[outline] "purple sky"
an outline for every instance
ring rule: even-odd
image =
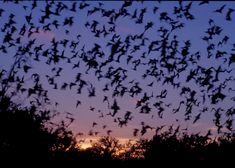
[[[141,129],[140,123],[143,122],[153,127],[174,124],[174,126],[181,125],[181,128],[188,128],[190,132],[198,132],[205,133],[208,129],[217,130],[213,123],[214,115],[212,109],[221,107],[224,109],[234,108],[234,101],[230,99],[234,97],[234,92],[228,89],[234,87],[234,80],[228,82],[226,88],[222,90],[226,95],[225,99],[214,105],[212,105],[209,97],[212,91],[208,92],[205,104],[201,104],[197,107],[193,107],[192,119],[188,121],[184,120],[184,116],[185,106],[182,106],[179,113],[173,114],[172,110],[178,107],[180,101],[185,100],[185,96],[180,96],[180,90],[183,86],[191,88],[197,92],[198,102],[202,102],[203,88],[198,86],[195,81],[185,82],[186,77],[189,73],[190,69],[194,69],[198,66],[208,68],[212,67],[217,68],[220,66],[224,69],[232,71],[229,73],[220,73],[219,77],[219,81],[215,82],[213,86],[219,86],[227,78],[231,76],[234,78],[234,64],[229,65],[224,63],[224,58],[215,58],[215,53],[211,58],[207,58],[207,43],[201,39],[206,36],[206,32],[209,27],[208,19],[213,19],[215,25],[221,26],[223,29],[220,36],[216,36],[211,43],[217,44],[225,35],[229,37],[229,41],[222,46],[216,46],[216,50],[226,51],[228,53],[224,57],[229,58],[234,49],[235,12],[231,14],[232,21],[225,20],[228,9],[235,9],[235,2],[210,2],[209,4],[199,5],[200,2],[193,2],[190,11],[194,16],[195,20],[188,20],[183,17],[177,19],[173,12],[174,6],[179,6],[178,2],[153,2],[149,1],[142,3],[133,2],[131,6],[126,8],[128,13],[134,15],[135,10],[140,14],[142,9],[146,8],[146,12],[144,16],[142,24],[136,24],[135,19],[131,19],[131,16],[119,16],[115,23],[116,30],[106,36],[95,37],[90,28],[83,25],[89,22],[98,21],[97,29],[102,30],[104,25],[108,30],[112,25],[108,24],[109,18],[101,16],[101,12],[97,12],[91,15],[87,16],[87,12],[95,7],[99,7],[99,2],[86,2],[91,5],[81,10],[79,8],[80,0],[77,4],[75,12],[69,10],[74,2],[62,1],[69,8],[62,11],[60,16],[53,15],[48,19],[46,19],[44,24],[39,23],[39,19],[44,13],[46,2],[41,1],[37,2],[37,7],[31,11],[31,6],[33,2],[28,1],[18,4],[10,3],[3,3],[1,0],[0,5],[4,11],[0,19],[0,25],[2,29],[7,22],[9,15],[13,12],[17,30],[13,37],[18,38],[21,27],[25,24],[27,28],[25,35],[21,36],[22,40],[20,44],[14,47],[8,48],[8,53],[1,53],[0,60],[0,68],[9,69],[13,61],[13,57],[19,45],[23,46],[31,39],[37,38],[35,46],[43,44],[43,50],[50,48],[52,39],[59,41],[66,39],[70,41],[79,41],[78,46],[73,54],[69,45],[64,49],[60,44],[60,53],[64,50],[65,56],[69,58],[75,53],[82,54],[81,50],[84,45],[87,52],[93,48],[95,43],[100,45],[105,56],[104,58],[95,58],[99,63],[105,60],[110,54],[110,46],[105,46],[112,38],[114,34],[119,35],[122,42],[129,35],[141,34],[144,30],[145,26],[148,22],[154,22],[153,27],[145,32],[144,37],[147,37],[146,45],[141,47],[139,51],[132,51],[134,46],[139,44],[143,40],[132,41],[127,53],[121,57],[120,62],[113,61],[110,65],[116,68],[120,67],[127,70],[127,78],[122,81],[122,85],[128,88],[132,87],[130,81],[138,82],[143,90],[141,94],[133,97],[126,93],[123,97],[112,97],[114,87],[110,87],[110,80],[103,78],[99,81],[95,75],[94,69],[90,69],[88,74],[86,65],[78,56],[72,60],[72,64],[67,63],[67,60],[63,60],[56,64],[49,65],[45,63],[47,59],[42,57],[39,62],[29,58],[29,65],[33,67],[26,76],[25,79],[29,79],[26,85],[29,88],[31,83],[30,76],[34,73],[39,73],[44,87],[48,89],[49,97],[52,102],[51,106],[46,105],[46,108],[57,110],[62,113],[54,120],[58,120],[67,116],[66,112],[71,113],[75,120],[70,127],[75,133],[82,132],[86,134],[92,129],[93,132],[100,132],[99,136],[106,135],[106,131],[110,129],[113,130],[112,135],[121,138],[132,138],[132,133],[135,128]],[[167,22],[159,20],[161,12],[167,12],[170,17],[184,24],[184,28],[173,31],[169,36],[170,41],[176,35],[179,42],[178,50],[181,50],[187,40],[191,42],[190,54],[200,52],[200,59],[196,64],[188,65],[187,69],[180,74],[176,82],[181,82],[181,86],[177,89],[167,84],[164,85],[153,77],[149,76],[143,80],[142,75],[150,68],[146,65],[150,59],[158,59],[161,55],[160,51],[151,52],[144,58],[141,57],[144,52],[148,52],[148,47],[152,41],[160,40],[160,34],[158,31],[162,26],[168,29],[172,29]],[[74,81],[77,73],[81,73],[84,80],[89,82],[88,86],[83,89],[81,94],[77,94],[76,86],[71,89],[61,90],[60,89],[64,82],[69,83]],[[139,114],[140,108],[136,108],[136,104],[144,95],[145,92],[150,97],[153,93],[153,98],[148,102],[152,111],[148,114]],[[158,117],[157,110],[152,104],[162,101],[156,98],[165,88],[167,91],[167,95],[163,102],[164,111],[162,119]],[[43,26],[56,20],[60,25],[64,23],[65,18],[73,17],[74,22],[72,26],[61,26],[57,29],[52,25],[48,26],[52,29],[48,31],[43,31]],[[61,76],[55,79],[58,84],[58,89],[54,91],[53,86],[49,85],[46,75],[51,77],[56,73],[50,70],[54,67],[57,69],[62,66]],[[113,10],[118,12],[124,2],[104,1],[101,7],[104,11],[109,11]],[[108,106],[107,102],[102,103],[104,96],[107,96],[111,107],[115,98],[121,108],[115,117],[111,117],[108,113],[113,111]],[[121,118],[125,115],[126,111],[131,111],[133,118],[127,125],[120,128],[114,119]],[[27,37],[30,27],[24,16],[32,14],[32,23],[39,28],[39,32]],[[203,107],[209,107],[208,112],[202,113],[200,119],[193,125],[193,121]],[[17,102],[27,104],[27,95],[21,95],[13,99]],[[89,87],[96,87],[96,97],[88,97],[88,91]],[[222,14],[213,12],[224,4],[226,4]],[[133,57],[132,64],[126,64],[126,58],[130,55]],[[56,0],[50,9],[54,11],[60,2]],[[138,61],[139,58],[141,63],[134,71],[134,60]],[[109,84],[110,90],[106,92],[102,91],[106,84]],[[154,129],[145,134],[145,137],[149,137],[154,133]],[[73,64],[75,64],[80,61],[79,68],[72,69]],[[104,75],[108,70],[109,66],[102,68]],[[82,103],[76,109],[76,103],[79,99]],[[6,32],[0,32],[1,39],[3,39]],[[183,2],[183,8],[191,2]],[[99,124],[92,128],[93,121]],[[225,122],[225,114],[222,114],[223,122]],[[154,82],[152,87],[147,86],[152,82]],[[154,8],[157,9],[155,15],[153,12]],[[93,112],[89,109],[94,106]],[[69,30],[69,34],[66,34],[66,30]],[[103,129],[104,124],[108,127]],[[77,39],[77,35],[82,36]],[[55,106],[56,101],[59,105]],[[105,117],[100,118],[101,114]]]

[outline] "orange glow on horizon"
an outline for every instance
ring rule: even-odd
[[[81,149],[86,149],[92,147],[92,144],[98,142],[99,139],[103,137],[98,137],[90,138],[86,137],[88,138],[78,139],[77,140],[77,141]],[[123,145],[131,141],[133,143],[134,143],[138,140],[137,139],[133,139],[118,137],[115,138],[119,141],[119,142],[122,146]]]

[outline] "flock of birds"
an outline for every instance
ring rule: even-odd
[[[35,0],[31,2],[11,1],[4,0],[0,8],[0,34],[1,38],[0,51],[1,55],[6,55],[10,57],[9,53],[15,51],[14,55],[15,61],[10,73],[2,68],[0,74],[0,80],[3,81],[4,75],[8,74],[8,82],[13,83],[17,93],[27,95],[32,103],[39,105],[50,102],[48,91],[44,89],[40,73],[33,73],[33,62],[45,63],[52,69],[45,77],[48,84],[55,90],[71,90],[80,95],[87,91],[89,98],[98,96],[95,81],[89,81],[85,77],[93,74],[98,82],[104,84],[101,89],[104,94],[102,102],[108,109],[108,113],[90,105],[90,111],[98,111],[99,118],[110,117],[121,127],[125,127],[135,116],[135,112],[123,110],[118,101],[124,97],[129,97],[137,100],[135,104],[135,110],[142,114],[150,115],[152,119],[156,116],[164,119],[164,112],[170,110],[173,114],[182,113],[185,121],[191,121],[195,123],[199,121],[203,113],[210,112],[214,114],[213,121],[220,133],[224,127],[230,132],[234,131],[233,121],[235,112],[234,105],[234,83],[235,43],[231,44],[234,39],[225,34],[222,25],[217,25],[213,18],[208,18],[208,25],[201,39],[205,46],[206,55],[200,51],[194,52],[191,40],[182,41],[177,33],[183,29],[187,23],[197,19],[191,9],[211,4],[207,1],[197,2],[176,2],[172,13],[162,10],[160,1],[153,3],[152,8],[143,7],[144,1],[123,1],[119,8],[105,8],[106,2],[89,2],[83,1],[79,2],[51,1],[39,2]],[[136,25],[143,28],[141,33],[131,33],[124,35],[118,33],[118,22],[122,19],[126,19]],[[47,44],[41,44],[35,36],[43,32],[57,31],[64,31],[65,38],[61,40],[54,38]],[[223,17],[226,22],[234,22],[233,14],[235,10],[225,4],[217,9],[212,9],[214,16]],[[103,43],[96,42],[87,44],[81,40],[87,35],[78,33],[74,35],[71,30],[74,26],[84,27],[95,39],[103,39]],[[141,128],[134,128],[133,136],[143,135],[149,130],[160,131],[165,126],[152,126],[142,120],[140,124]],[[159,86],[172,88],[178,91],[180,100],[176,106],[172,103],[165,103],[170,94],[167,88],[163,88],[160,92],[154,90]],[[21,5],[25,15],[21,21],[16,20],[17,12],[8,14],[3,5]],[[63,81],[63,74],[64,68],[61,63],[67,63],[71,68],[71,72],[76,72],[73,81]],[[82,12],[86,13],[86,20],[84,25],[77,25],[76,15]],[[100,134],[95,129],[99,123],[94,121],[88,134],[93,135]],[[203,66],[200,62],[205,59],[217,62],[212,66]],[[157,26],[155,21],[150,21],[145,16],[150,13],[160,20]],[[30,88],[25,87],[27,74],[33,80],[33,84]],[[140,73],[142,79],[136,79],[130,76],[130,72]],[[156,31],[160,35],[154,38],[149,35],[151,31]],[[103,124],[102,128],[110,135],[112,131]],[[230,107],[226,108],[222,104],[225,100],[230,102]],[[75,105],[78,109],[82,104],[82,100],[77,100]],[[73,121],[72,115],[68,113],[67,118]],[[151,81],[145,85],[144,81]],[[150,89],[152,92],[146,91]]]

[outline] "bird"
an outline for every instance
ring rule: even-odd
[[[204,0],[200,2],[199,5],[199,6],[202,5],[209,4],[209,0]]]
[[[70,11],[75,12],[77,11],[77,7],[76,9],[77,5],[77,2],[73,2],[72,6],[70,10]]]
[[[34,0],[33,1],[32,5],[31,10],[35,9],[37,6],[37,2],[38,1]]]
[[[193,125],[195,123],[200,119],[201,113],[197,114],[199,115],[196,115],[195,120],[194,118]]]
[[[133,132],[133,136],[135,137],[138,136],[139,129],[135,128]]]
[[[94,111],[95,109],[95,107],[90,106],[90,111]]]
[[[144,32],[145,32],[149,29],[153,27],[154,23],[153,22],[148,22],[145,26],[145,28]]]
[[[116,99],[114,99],[113,106],[112,104],[111,108],[113,111],[114,112],[110,115],[113,117],[115,116],[120,109],[120,108],[117,103]]]
[[[82,10],[90,6],[91,5],[85,2],[80,2],[79,7],[80,10]],[[75,4],[74,3],[74,5],[75,5]],[[75,7],[74,6],[74,8],[75,8]]]
[[[94,122],[92,123],[92,127],[94,127],[98,124],[95,122]]]
[[[76,107],[77,108],[80,104],[81,106],[81,101],[79,100],[77,100]]]
[[[229,64],[228,62],[229,66],[233,63],[235,63],[235,54],[231,53],[230,57],[229,58]]]
[[[23,68],[24,72],[27,73],[28,73],[29,70],[33,68],[32,67],[27,65],[24,65]]]
[[[30,24],[32,19],[32,13],[28,14],[30,15],[25,16],[25,18],[28,24]]]
[[[102,127],[104,130],[107,126],[108,125],[103,125]]]
[[[214,11],[214,12],[221,13],[223,12],[223,9],[227,6],[225,5],[224,5],[219,8],[215,10]]]
[[[158,11],[159,7],[155,6],[154,5],[153,12],[155,15],[157,11]]]
[[[107,130],[107,132],[106,132],[109,137],[112,132],[112,130]]]
[[[232,17],[231,16],[232,14],[235,10],[231,8],[229,8],[226,15],[226,20],[228,21],[232,21]]]

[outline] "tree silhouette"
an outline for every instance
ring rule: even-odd
[[[98,142],[94,143],[92,147],[94,148],[94,153],[95,151],[96,155],[100,156],[102,159],[107,160],[115,159],[115,155],[116,157],[118,153],[121,148],[121,146],[118,140],[112,137],[108,136],[104,137],[103,137],[98,140]]]
[[[212,162],[216,160],[220,163],[226,163],[232,160],[232,153],[234,153],[234,134],[232,137],[226,136],[228,137],[220,137],[220,139],[212,139],[207,135],[203,136],[198,134],[194,134],[190,135],[186,133],[180,134],[176,134],[170,130],[163,133],[155,135],[152,140],[148,141],[146,146],[146,150],[144,155],[146,160],[154,161],[159,162],[166,163],[167,161],[171,161],[177,163],[186,163],[190,161],[194,163],[200,163],[206,161],[210,161]]]
[[[37,109],[34,105],[29,108],[21,108],[11,102],[10,98],[5,97],[1,99],[0,120],[1,120],[0,125],[0,150],[0,157],[2,161],[6,160],[17,160],[26,162],[30,160],[35,161],[51,161],[59,159],[61,157],[65,157],[67,152],[75,148],[76,142],[73,135],[71,131],[69,131],[65,125],[60,124],[51,128],[48,126],[50,119],[51,121],[50,111],[37,111]]]

